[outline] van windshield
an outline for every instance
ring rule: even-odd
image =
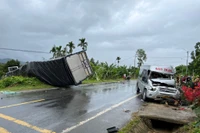
[[[163,79],[170,79],[174,76],[170,74],[166,74],[155,72],[152,71],[150,75],[150,79],[158,79],[156,78]]]

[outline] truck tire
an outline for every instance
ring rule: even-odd
[[[140,92],[140,90],[138,86],[138,82],[136,85],[136,93],[139,94]]]
[[[142,100],[144,101],[148,101],[147,94],[147,90],[145,88],[142,94]]]

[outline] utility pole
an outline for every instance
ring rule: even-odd
[[[186,67],[186,75],[188,75],[188,61],[189,55],[189,51],[185,49],[182,49],[187,52]]]
[[[134,62],[134,69],[136,66],[136,55],[135,53]]]
[[[136,67],[136,61],[137,51],[134,58],[134,78],[136,77],[136,73],[135,75],[136,69],[135,70]]]
[[[186,66],[186,75],[188,75],[188,63],[189,51],[187,51],[187,55]]]

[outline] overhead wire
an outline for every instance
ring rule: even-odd
[[[39,53],[50,54],[50,52],[39,51],[29,50],[18,49],[8,48],[0,48],[0,50],[4,50],[15,51],[25,52],[34,53]]]

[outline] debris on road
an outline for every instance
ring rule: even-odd
[[[119,129],[114,126],[115,127],[111,127],[107,129],[107,132],[110,133],[117,133]]]
[[[125,114],[126,113],[129,113],[131,111],[129,110],[124,109]]]

